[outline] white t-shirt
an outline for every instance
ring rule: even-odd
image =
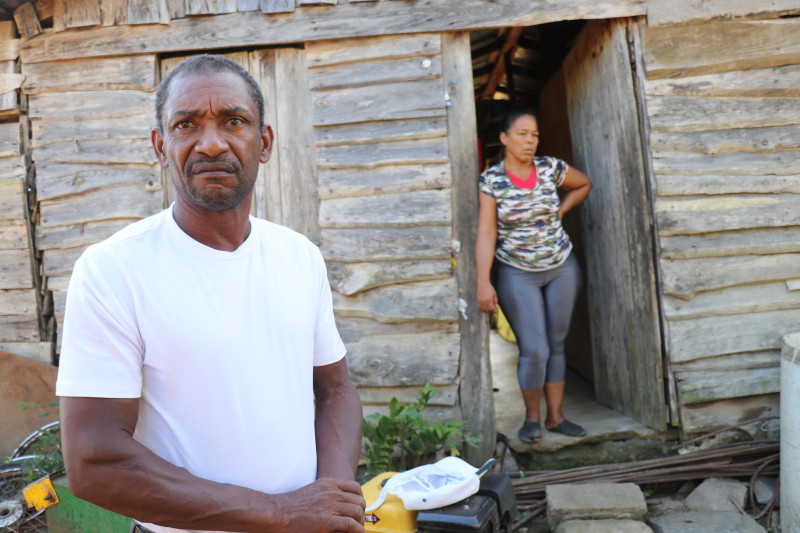
[[[77,262],[69,285],[57,390],[59,396],[140,398],[139,416],[134,438],[163,458],[201,478],[243,486],[267,493],[288,492],[314,481],[317,472],[314,423],[313,367],[334,363],[344,356],[345,348],[335,327],[330,290],[322,255],[310,241],[290,229],[251,217],[251,231],[245,242],[234,252],[219,251],[201,244],[184,233],[174,221],[171,208],[133,224],[103,242],[90,247]],[[178,530],[144,524],[158,533]]]

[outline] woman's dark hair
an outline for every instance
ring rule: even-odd
[[[504,117],[501,123],[501,132],[508,134],[509,131],[514,123],[520,118],[524,116],[529,116],[533,118],[538,124],[538,120],[535,115],[531,112],[527,111],[523,109],[516,109],[508,112]]]

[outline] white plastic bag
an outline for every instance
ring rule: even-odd
[[[393,494],[399,497],[407,510],[426,510],[446,506],[466,498],[477,492],[480,485],[480,477],[475,473],[479,470],[463,460],[456,457],[446,457],[433,464],[425,465],[395,475],[387,480],[375,502],[364,511],[368,512],[378,509],[388,494]]]

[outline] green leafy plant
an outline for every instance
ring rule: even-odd
[[[478,438],[465,431],[466,421],[461,419],[430,423],[425,417],[423,412],[437,391],[427,382],[420,392],[418,401],[406,404],[393,397],[389,404],[389,416],[379,413],[373,414],[363,420],[363,434],[369,442],[366,446],[367,458],[367,469],[374,474],[389,471],[402,471],[418,466],[425,460],[433,459],[439,454],[449,451],[450,455],[458,455],[461,444],[477,446]],[[374,424],[368,419],[375,420]]]
[[[31,481],[55,472],[63,468],[63,460],[60,433],[60,426],[56,423],[51,423],[42,428],[23,443],[17,451],[19,456],[16,461],[22,468],[25,480]],[[17,404],[23,412],[29,409],[34,409],[39,411],[36,417],[43,418],[50,415],[46,408],[56,407],[60,402],[57,400],[49,402],[31,404],[25,403]],[[12,458],[5,457],[8,463]]]

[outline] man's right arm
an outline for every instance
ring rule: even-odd
[[[63,449],[70,490],[78,497],[123,515],[142,521],[175,528],[241,532],[266,533],[291,531],[363,533],[363,502],[357,482],[320,480],[290,493],[272,495],[242,487],[201,479],[161,458],[132,438],[138,417],[139,399],[122,399],[62,397],[60,406]]]

